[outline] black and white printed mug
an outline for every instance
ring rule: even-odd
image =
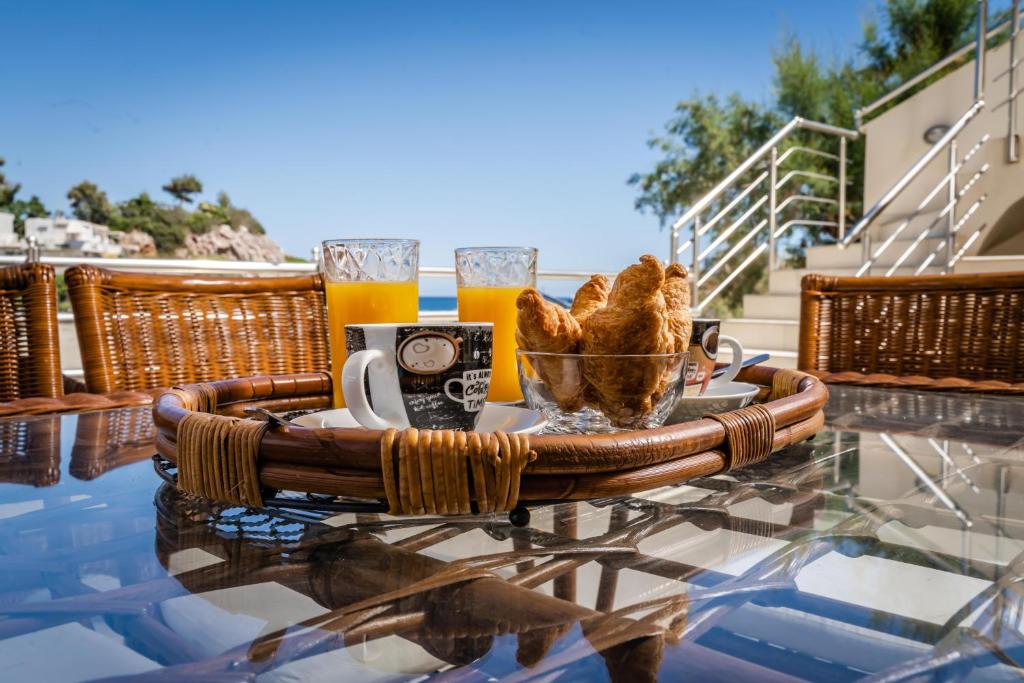
[[[346,406],[361,425],[371,429],[402,428],[473,430],[484,407],[490,384],[493,342],[493,323],[383,323],[345,325],[347,357],[342,372],[342,388]]]

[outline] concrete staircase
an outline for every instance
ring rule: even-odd
[[[766,352],[772,355],[772,364],[778,367],[796,367],[799,335],[800,297],[801,280],[805,274],[814,273],[841,276],[854,276],[862,263],[862,249],[858,243],[843,250],[837,245],[817,246],[807,249],[807,268],[778,270],[769,274],[769,291],[765,294],[748,294],[744,296],[742,317],[730,319],[723,324],[723,333],[736,337],[743,344],[746,356]],[[872,273],[880,275],[885,273],[912,242],[917,234],[902,234],[880,257]],[[928,255],[941,244],[942,240],[928,238],[921,243],[894,275],[912,275]],[[896,226],[882,226],[877,237],[883,240],[889,237]],[[929,266],[923,273],[938,273],[941,269]]]

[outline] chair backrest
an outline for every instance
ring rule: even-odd
[[[6,401],[32,397],[60,397],[63,392],[58,339],[56,277],[52,266],[36,263],[30,263],[0,269],[0,400]]]
[[[833,372],[883,373],[900,377],[921,376],[937,379],[951,377],[969,380],[998,380],[1014,383],[1024,379],[1024,273],[895,277],[835,277],[811,274],[802,279],[799,361],[799,369]]]
[[[283,277],[221,277],[141,274],[112,271],[92,266],[76,266],[65,273],[73,310],[87,387],[92,392],[145,389],[244,376],[325,371],[329,368],[326,311],[322,278],[317,274]]]

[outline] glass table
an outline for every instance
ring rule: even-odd
[[[528,527],[512,527],[504,516],[407,519],[367,513],[331,514],[305,510],[253,511],[183,497],[153,471],[149,408],[0,420],[0,681],[152,680],[283,681],[682,680],[1019,680],[1024,653],[1022,583],[1024,558],[1024,400],[832,386],[825,432],[752,468],[625,497],[533,508]]]

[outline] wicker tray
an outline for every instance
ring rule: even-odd
[[[725,471],[762,461],[774,451],[810,438],[822,428],[827,389],[818,379],[796,371],[756,366],[744,370],[738,379],[760,385],[759,403],[743,409],[659,429],[596,435],[483,435],[444,431],[382,431],[336,428],[310,428],[244,419],[246,408],[261,407],[275,412],[330,408],[331,378],[325,373],[246,378],[175,387],[160,396],[153,407],[160,472],[182,490],[203,497],[256,507],[281,503],[280,491],[305,492],[316,504],[330,500],[319,496],[368,499],[393,514],[463,514],[515,510],[523,502],[579,500],[622,495]],[[301,499],[286,498],[287,504],[299,506]]]

